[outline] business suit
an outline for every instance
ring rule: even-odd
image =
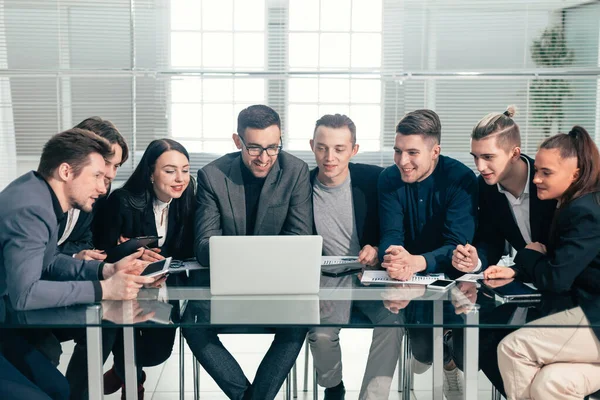
[[[83,250],[99,248],[93,241],[94,237],[105,229],[105,225],[108,221],[101,221],[95,217],[96,213],[106,213],[105,209],[107,201],[108,195],[111,191],[110,184],[107,190],[107,194],[101,196],[94,202],[92,212],[89,213],[80,211],[76,224],[66,240],[62,244],[58,246],[60,252],[67,255],[71,256],[78,253]],[[67,217],[59,225],[58,238],[62,237],[66,227]]]
[[[107,250],[116,247],[118,240],[120,236],[131,238],[142,236],[157,236],[157,230],[152,199],[148,199],[144,208],[135,207],[130,200],[131,196],[126,190],[121,188],[114,191],[108,198],[105,205],[96,213],[94,224],[97,228],[94,232],[94,241],[100,249]],[[142,367],[159,365],[171,356],[175,335],[175,329],[165,328],[158,329],[144,328],[135,329],[136,349],[136,363],[138,370],[138,380],[142,380]],[[176,243],[175,232],[179,222],[174,208],[170,208],[168,215],[167,233],[160,252],[161,256],[182,259],[190,258],[193,254],[192,243],[192,224],[188,223],[186,227],[188,234],[184,236],[183,243]],[[115,371],[120,378],[124,380],[124,347],[122,335],[118,334],[113,349]],[[173,274],[167,278],[167,286],[176,286],[184,283],[184,274]],[[178,314],[179,302],[171,302],[174,311],[173,315]],[[173,199],[171,204],[175,203],[179,199]],[[151,247],[159,245],[155,242]],[[99,224],[95,221],[105,221]]]
[[[81,211],[80,210],[76,223],[68,237],[63,243],[58,246],[60,252],[69,256],[79,253],[80,251],[94,248],[92,238],[91,225],[93,217],[93,212],[89,213]],[[59,225],[58,237],[61,238],[66,228],[67,218],[64,218]]]
[[[498,190],[498,185],[488,185],[480,175],[478,178],[479,196],[478,228],[476,232],[474,243],[483,268],[497,264],[503,254],[506,240],[515,250],[520,251],[527,245],[517,224],[506,195]],[[555,200],[540,200],[537,196],[536,186],[533,182],[535,172],[533,159],[525,155],[521,155],[521,160],[527,163],[529,172],[529,219],[532,241],[547,244],[550,227],[556,204]],[[480,368],[496,388],[503,393],[503,385],[497,366],[497,358],[496,349],[499,342],[513,330],[507,329],[487,329],[480,332],[480,342],[485,345],[480,346]],[[482,315],[482,319],[504,324],[510,320],[516,307],[504,307],[502,313],[492,309],[491,315]],[[462,369],[463,363],[463,331],[456,328],[453,332],[454,338],[454,356],[456,364]]]
[[[52,307],[66,306],[79,303],[92,303],[101,299],[101,289],[98,283],[100,261],[83,261],[61,254],[56,254],[58,227],[57,211],[53,204],[53,192],[42,177],[33,172],[29,172],[9,184],[0,194],[0,295],[8,294],[12,307],[18,310],[27,310]]]
[[[488,185],[480,175],[478,179],[479,196],[478,227],[475,237],[474,244],[477,249],[483,268],[497,264],[503,254],[505,241],[508,241],[513,248],[518,251],[522,249],[527,245],[520,231],[512,212],[508,199],[504,193],[499,192],[498,185]],[[534,160],[525,155],[521,155],[522,160],[528,162],[529,174],[529,219],[531,230],[531,241],[547,244],[551,221],[556,205],[556,200],[540,200],[537,196],[536,186],[533,182],[535,173],[534,166]]]
[[[209,266],[208,242],[211,236],[220,235],[311,235],[312,207],[308,168],[306,164],[288,153],[282,151],[278,156],[277,160],[266,178],[260,197],[254,232],[246,232],[246,211],[244,185],[239,152],[230,153],[212,162],[198,171],[197,205],[195,223],[195,254],[201,265]]]
[[[148,200],[144,208],[134,207],[129,200],[130,196],[125,189],[116,189],[108,198],[105,206],[97,212],[93,224],[98,227],[94,232],[93,240],[98,249],[107,250],[116,247],[120,236],[131,238],[142,236],[157,236],[157,231],[152,200]],[[166,257],[170,256],[179,259],[185,259],[193,256],[193,241],[192,222],[186,225],[187,234],[184,235],[184,243],[175,243],[175,231],[178,227],[177,214],[170,209],[168,215],[167,231],[164,244],[160,247],[162,255]],[[156,242],[148,247],[158,247]],[[106,221],[102,224],[96,223],[98,221]]]
[[[35,172],[29,172],[15,180],[0,193],[0,295],[8,295],[11,308],[19,311],[91,303],[102,300],[102,292],[99,281],[101,271],[99,261],[82,261],[57,252],[58,227],[64,213],[56,196],[46,181]],[[67,375],[71,388],[71,396],[81,395],[87,386],[86,349],[80,346],[79,357],[73,357]],[[72,335],[76,337],[78,345],[85,342],[85,330],[73,330]],[[107,343],[113,339],[108,335],[102,339]]]
[[[221,157],[198,171],[198,178],[195,241],[195,251],[198,261],[204,265],[209,265],[209,237],[216,235],[309,235],[312,231],[312,207],[308,168],[304,162],[285,152],[281,152],[264,182],[259,198],[254,232],[246,232],[246,202],[242,168],[247,168],[241,161],[241,152],[236,152]],[[250,384],[239,365],[218,339],[219,329],[184,328],[183,333],[195,356],[230,399],[270,399],[274,398],[294,363],[304,341],[306,328],[275,328],[275,339],[258,369],[254,382]],[[210,311],[199,305],[189,303],[184,315],[184,321],[205,320],[197,316]]]
[[[597,326],[600,321],[600,287],[597,279],[600,271],[600,192],[584,195],[566,204],[558,210],[547,248],[547,255],[530,249],[524,249],[518,252],[513,268],[516,272],[515,279],[532,283],[542,291],[558,295],[569,295],[574,301],[574,307],[548,316],[506,337],[498,347],[499,366],[509,398],[522,398],[524,393],[533,398],[562,399],[580,398],[600,389],[600,330]],[[534,328],[533,325],[553,325],[580,326],[582,327],[553,329]],[[594,329],[587,328],[588,323],[597,325]]]

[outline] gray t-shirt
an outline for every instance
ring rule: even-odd
[[[313,206],[316,232],[323,237],[323,255],[328,256],[357,256],[361,249],[356,228],[353,205],[352,190],[350,176],[349,174],[347,178],[342,184],[333,187],[323,185],[316,177],[313,184]]]

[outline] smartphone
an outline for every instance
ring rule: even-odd
[[[169,272],[169,267],[172,259],[173,258],[169,257],[162,260],[154,262],[146,266],[146,268],[142,271],[141,275],[151,277],[157,277],[165,274]]]
[[[455,285],[455,281],[451,280],[449,280],[439,279],[427,285],[428,290],[429,289],[438,290],[445,290]]]

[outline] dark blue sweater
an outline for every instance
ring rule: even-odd
[[[452,252],[458,244],[472,243],[476,224],[477,200],[477,180],[475,174],[462,163],[449,157],[440,155],[437,165],[432,174],[423,181],[409,184],[402,181],[399,169],[394,165],[387,168],[380,174],[378,186],[380,209],[380,218],[381,240],[379,248],[379,257],[382,261],[386,250],[391,245],[401,245],[411,254],[424,256],[428,264],[425,273],[440,272],[448,272],[447,267],[451,267]]]

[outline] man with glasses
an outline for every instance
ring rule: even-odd
[[[201,265],[209,266],[209,237],[218,235],[312,235],[312,206],[308,167],[304,162],[281,150],[280,117],[274,110],[264,105],[253,105],[241,111],[238,117],[237,134],[233,134],[233,141],[240,152],[230,153],[210,163],[198,171],[197,203],[195,237],[195,254]],[[278,328],[271,330],[276,334],[273,343],[259,366],[252,384],[247,379],[238,363],[218,339],[219,330],[210,328],[184,328],[183,333],[194,355],[230,399],[255,399],[268,400],[274,398],[292,367],[302,346],[307,332],[307,328]],[[189,304],[185,312],[184,321],[194,321],[200,315],[211,311],[203,308],[204,302]],[[248,257],[265,257],[265,254],[248,254]]]

